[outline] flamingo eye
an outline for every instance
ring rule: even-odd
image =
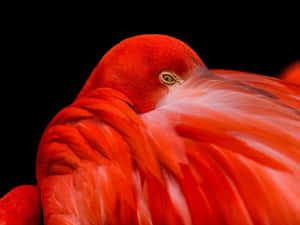
[[[176,74],[170,71],[162,71],[161,73],[160,71],[159,77],[160,81],[164,84],[167,85],[171,85],[175,84],[178,80]]]

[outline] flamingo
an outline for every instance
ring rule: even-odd
[[[49,225],[79,225],[131,224],[156,225],[160,224],[209,225],[291,225],[300,224],[300,86],[275,78],[238,71],[208,69],[198,55],[185,43],[175,38],[164,35],[138,35],[124,40],[108,51],[95,68],[72,104],[61,110],[52,120],[45,130],[39,144],[36,165],[37,186],[27,186],[35,197],[33,202],[26,200],[17,205],[22,191],[26,197],[29,189],[20,190],[19,195],[12,190],[0,200],[0,224],[34,224],[38,224],[40,198],[44,224]],[[16,212],[23,218],[32,218],[23,222],[15,223],[11,215]]]

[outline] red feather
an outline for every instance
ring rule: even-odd
[[[13,189],[0,199],[0,225],[40,225],[41,214],[40,201],[40,196],[39,189],[35,186],[27,185],[23,185]]]
[[[99,64],[74,102],[57,114],[46,129],[40,142],[37,158],[37,179],[41,194],[44,221],[46,225],[136,224],[203,225],[266,225],[300,224],[300,87],[278,79],[242,72],[219,70],[208,70],[196,53],[183,43],[173,38],[157,35],[135,37],[123,42],[109,52]],[[164,86],[158,78],[158,73],[169,68],[184,80],[183,84]]]
[[[297,106],[300,93],[297,88],[276,79],[234,72],[216,71],[212,74],[203,72],[184,84],[180,91],[162,100],[157,109],[141,115],[137,114],[132,110],[130,101],[119,93],[106,89],[99,89],[87,97],[78,99],[54,118],[44,135],[39,148],[38,165],[38,180],[41,187],[46,224],[62,223],[101,224],[280,224],[297,224],[300,220],[299,194],[300,176],[299,170],[300,154],[300,114]],[[70,109],[74,109],[82,115],[63,120]],[[49,148],[53,145],[58,147]]]

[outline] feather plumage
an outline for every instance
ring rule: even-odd
[[[46,224],[52,224],[53,219],[67,225],[69,220],[76,224],[250,224],[295,224],[299,223],[300,157],[300,116],[297,105],[300,92],[279,80],[250,74],[217,71],[213,73],[206,71],[200,71],[179,88],[162,99],[155,110],[139,115],[134,112],[128,99],[116,91],[105,89],[98,89],[90,95],[75,102],[56,116],[46,130],[39,149],[38,171],[44,171],[38,175],[42,190],[42,200],[46,208]],[[47,146],[62,144],[65,149],[55,147],[55,151]],[[65,113],[74,108],[74,116],[69,118]],[[52,159],[44,163],[43,159]]]

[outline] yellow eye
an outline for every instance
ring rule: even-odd
[[[177,82],[176,75],[173,73],[169,71],[163,71],[159,74],[159,78],[162,83],[168,85],[172,85],[176,83]]]
[[[163,77],[164,81],[168,82],[172,82],[176,80],[171,76],[167,74],[163,74],[162,79]]]

